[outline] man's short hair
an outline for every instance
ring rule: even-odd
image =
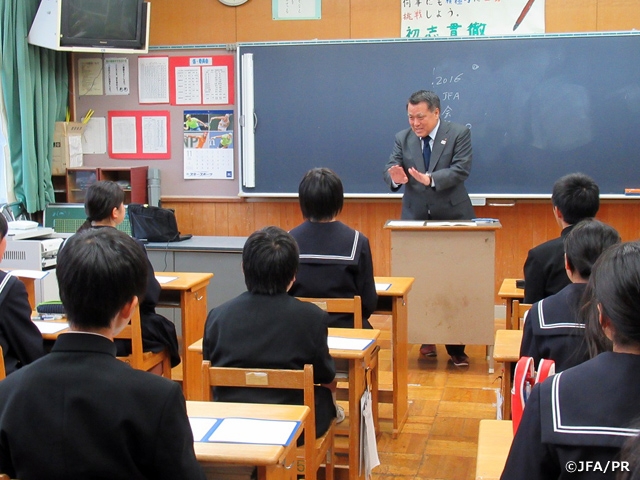
[[[433,112],[436,108],[440,110],[440,98],[435,92],[431,91],[424,90],[420,90],[413,93],[410,97],[407,104],[407,109],[409,104],[413,105],[417,105],[423,102],[427,103],[429,111]]]
[[[120,309],[136,295],[141,300],[146,290],[148,261],[142,247],[126,234],[114,228],[104,227],[77,233],[68,239],[58,254],[56,273],[60,292],[60,296],[70,323],[81,329],[107,328]]]
[[[300,183],[298,191],[299,195],[299,201],[303,217],[312,221],[324,221],[331,220],[339,214],[343,208],[344,196],[343,184],[337,174],[333,171],[327,168],[314,168],[306,173]]]
[[[577,273],[584,279],[589,279],[593,265],[602,253],[610,246],[621,242],[620,234],[614,228],[604,223],[594,219],[586,219],[576,224],[569,233],[564,238],[564,247],[568,265],[571,271]]]
[[[586,175],[581,173],[573,173],[562,177],[555,182],[552,193],[552,204],[558,208],[567,224],[571,225],[575,224],[584,219],[594,217],[598,211],[599,207],[599,188],[593,179]]]
[[[288,286],[294,278],[298,268],[299,258],[299,251],[295,239],[287,232],[279,227],[269,226],[255,232],[249,236],[244,246],[242,259],[246,286],[249,292],[253,293],[271,295],[286,293]]]

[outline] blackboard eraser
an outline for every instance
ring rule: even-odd
[[[625,195],[640,195],[640,188],[625,188]]]

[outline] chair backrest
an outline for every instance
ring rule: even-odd
[[[521,303],[519,300],[514,300],[512,306],[512,328],[516,328],[521,329],[524,327],[524,320],[528,312],[531,308],[532,304]]]
[[[323,310],[329,313],[352,313],[354,317],[354,328],[362,329],[362,302],[360,296],[357,295],[352,298],[328,298],[306,297],[297,297],[299,300],[314,303]]]
[[[314,448],[316,438],[315,417],[315,397],[313,375],[313,366],[309,364],[305,365],[303,370],[268,369],[250,368],[212,367],[210,361],[206,360],[202,362],[202,398],[206,401],[212,401],[211,387],[242,387],[265,388],[295,389],[304,391],[304,403],[310,410],[303,431],[305,447]]]
[[[136,308],[129,324],[119,333],[113,338],[131,340],[131,355],[117,358],[130,364],[132,368],[147,371],[159,363],[163,363],[163,371],[162,376],[171,378],[169,353],[166,350],[159,353],[144,352],[143,347],[140,315],[139,308]]]
[[[1,345],[0,348],[0,380],[3,380],[5,377],[6,379],[6,373],[5,369],[3,351]]]

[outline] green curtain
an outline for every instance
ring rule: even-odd
[[[54,202],[54,194],[51,179],[51,161],[55,121],[64,120],[68,102],[68,71],[67,54],[27,44],[27,36],[40,0],[0,0],[0,77],[7,115],[7,137],[14,176],[14,189],[16,198],[24,204],[29,214],[43,210],[48,203]]]

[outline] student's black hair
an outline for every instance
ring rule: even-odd
[[[290,283],[294,278],[298,268],[299,252],[296,241],[289,233],[278,227],[269,226],[255,232],[248,237],[243,249],[242,262],[246,285],[249,292],[259,294],[273,295],[285,293]]]
[[[435,92],[431,91],[424,90],[420,90],[413,93],[410,97],[407,104],[407,110],[409,104],[414,105],[424,102],[427,104],[429,111],[434,112],[436,108],[440,110],[440,98]]]
[[[91,228],[92,222],[104,220],[110,216],[114,208],[118,208],[124,201],[124,192],[118,184],[112,181],[98,181],[88,187],[85,197],[85,212],[87,219],[77,231],[85,230]]]
[[[70,323],[81,329],[107,328],[119,310],[136,295],[140,300],[145,293],[147,282],[147,260],[144,250],[128,235],[113,228],[102,228],[79,232],[69,238],[58,254],[56,273],[60,296]]]
[[[610,246],[621,242],[620,234],[614,228],[604,223],[594,219],[586,219],[577,223],[567,235],[563,239],[565,252],[568,265],[571,271],[577,273],[585,280],[589,278],[591,274],[592,267],[602,252]]]
[[[8,224],[6,219],[4,215],[0,214],[0,240],[4,239],[8,232]]]
[[[306,173],[300,183],[298,191],[299,195],[299,201],[303,217],[311,221],[326,221],[331,220],[335,217],[342,211],[344,200],[343,184],[337,174],[333,171],[327,168],[314,168]]]
[[[640,242],[635,241],[614,245],[604,251],[595,264],[591,276],[594,300],[599,307],[603,317],[611,322],[614,348],[617,345],[626,346],[631,345],[640,346]]]
[[[562,177],[555,182],[552,193],[552,204],[558,208],[567,224],[572,225],[584,219],[594,217],[599,209],[599,188],[595,181],[588,176],[582,173],[573,173]]]
[[[635,436],[628,438],[624,443],[621,449],[619,458],[620,464],[616,478],[616,480],[640,480],[640,435],[635,435]],[[640,419],[636,419],[631,425],[631,428],[640,428]]]
[[[612,351],[613,345],[602,329],[599,320],[599,314],[595,297],[593,291],[593,273],[596,267],[594,263],[591,276],[583,293],[581,302],[582,304],[578,314],[578,322],[585,324],[585,333],[584,337],[590,358],[593,358],[603,352]]]

